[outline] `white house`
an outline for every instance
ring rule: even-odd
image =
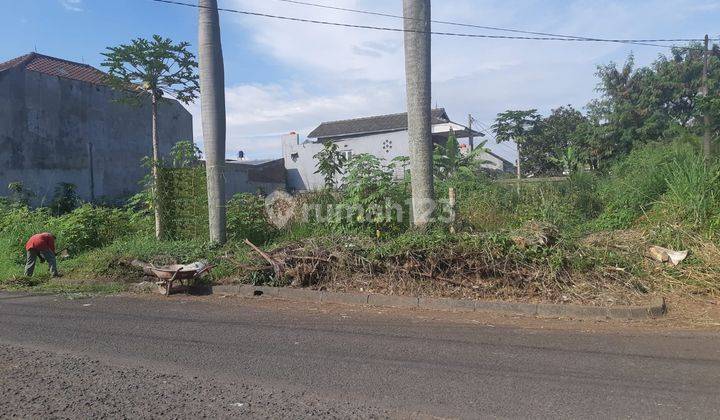
[[[324,143],[329,141],[336,142],[341,152],[348,158],[360,154],[370,154],[389,162],[396,157],[409,156],[409,145],[406,113],[393,114],[322,123],[307,136],[312,139],[301,143],[299,135],[293,132],[282,137],[283,157],[287,174],[287,183],[290,190],[298,191],[319,189],[325,185],[321,174],[316,174],[317,162],[314,157],[323,147]],[[482,133],[472,131],[466,127],[451,121],[443,108],[432,110],[432,130],[433,142],[443,144],[452,130],[459,139],[470,137],[484,137]],[[511,163],[491,152],[481,154],[481,159],[488,161],[484,166],[489,170],[512,172],[514,167]],[[399,170],[395,177],[400,178],[404,174]]]

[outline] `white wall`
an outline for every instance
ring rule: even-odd
[[[323,148],[323,144],[308,142],[299,144],[299,137],[296,133],[282,136],[283,157],[287,174],[288,189],[299,191],[320,189],[324,187],[323,175],[315,173],[317,163],[313,157]],[[388,133],[374,134],[338,140],[336,142],[340,151],[349,151],[353,156],[361,154],[371,154],[383,160],[385,164],[389,164],[394,158],[402,156],[409,156],[408,131],[397,131]],[[503,171],[503,160],[483,152],[480,158],[490,162],[484,166],[490,169]],[[402,168],[396,168],[395,178],[403,178]]]

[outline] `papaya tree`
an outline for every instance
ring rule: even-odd
[[[198,64],[194,55],[189,50],[189,43],[185,42],[175,43],[170,39],[155,35],[149,40],[141,38],[133,39],[130,43],[108,48],[102,55],[105,57],[102,66],[107,68],[106,80],[109,86],[123,93],[121,101],[139,106],[149,100],[151,104],[152,132],[152,164],[153,194],[156,238],[160,239],[164,237],[161,204],[157,192],[159,175],[158,170],[160,155],[158,109],[159,105],[166,96],[172,97],[185,104],[193,102],[198,97],[199,87],[197,71]]]

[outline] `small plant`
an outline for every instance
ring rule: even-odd
[[[562,167],[564,173],[572,175],[580,170],[582,162],[581,157],[574,146],[569,146],[561,153],[559,158],[554,157],[550,157],[549,160],[554,163]]]
[[[228,203],[227,216],[228,238],[233,241],[242,242],[245,238],[256,244],[261,244],[265,243],[272,238],[276,230],[268,221],[265,214],[265,202],[263,196],[245,193],[236,194]]]
[[[11,204],[17,207],[28,206],[30,202],[34,195],[30,190],[26,188],[22,182],[13,182],[8,185],[8,189],[10,192],[10,200]]]
[[[318,161],[316,174],[322,174],[324,178],[325,187],[331,189],[335,187],[335,179],[336,175],[341,175],[346,162],[345,156],[339,152],[337,144],[333,142],[325,142],[323,149],[312,157]]]
[[[481,154],[487,151],[485,147],[486,141],[481,142],[471,151],[463,155],[454,132],[451,132],[445,144],[437,144],[434,151],[433,160],[433,165],[435,172],[435,176],[441,180],[445,180],[460,174],[467,176],[473,176],[476,168],[483,164],[489,163],[488,161],[480,159]]]
[[[61,182],[56,185],[54,196],[50,206],[54,215],[61,215],[69,213],[81,205],[82,201],[77,192],[77,186],[71,183]]]
[[[336,225],[358,227],[371,226],[378,230],[385,230],[404,222],[406,210],[404,203],[406,197],[401,186],[393,181],[393,176],[395,164],[384,165],[377,157],[367,154],[356,155],[348,164],[346,175],[341,189],[342,197],[340,203],[330,218]]]
[[[196,146],[194,142],[185,140],[176,143],[172,148],[170,154],[170,161],[169,163],[172,168],[185,168],[197,166],[202,156],[201,150]]]

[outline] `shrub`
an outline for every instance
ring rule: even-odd
[[[227,209],[227,231],[229,239],[240,242],[247,238],[254,243],[259,244],[267,242],[276,235],[277,231],[269,222],[266,216],[265,209],[265,202],[263,196],[245,193],[236,194],[229,202]]]
[[[669,145],[652,144],[633,150],[627,158],[619,162],[612,168],[610,176],[601,183],[600,195],[606,207],[594,225],[600,228],[621,229],[629,227],[643,219],[658,219],[664,222],[670,221],[693,228],[710,228],[720,213],[720,187],[717,183],[720,179],[720,165],[716,162],[706,162],[695,145],[682,138]]]
[[[122,237],[132,234],[130,218],[128,212],[118,209],[96,207],[86,204],[66,215],[57,218],[53,221],[51,229],[58,238],[58,248],[66,248],[73,254],[105,246]]]
[[[650,144],[634,149],[626,158],[618,162],[611,168],[609,177],[600,185],[599,192],[601,199],[605,204],[605,208],[597,222],[598,226],[602,228],[618,229],[630,227],[637,219],[648,211],[667,190],[667,167],[678,154],[688,153],[688,146],[659,144]]]
[[[715,163],[706,163],[700,154],[684,154],[675,157],[668,166],[666,172],[667,191],[661,199],[659,211],[679,222],[694,227],[704,227],[720,213],[720,186],[718,182],[720,178],[720,167]]]
[[[60,215],[68,213],[79,207],[82,202],[77,192],[77,186],[71,183],[61,182],[56,185],[53,199],[50,205],[50,207],[55,215]]]
[[[393,181],[394,163],[385,166],[377,157],[367,154],[362,154],[352,158],[347,165],[347,170],[341,190],[341,197],[339,203],[329,215],[329,220],[338,230],[353,229],[369,229],[387,231],[397,230],[408,225],[409,215],[404,185]]]

